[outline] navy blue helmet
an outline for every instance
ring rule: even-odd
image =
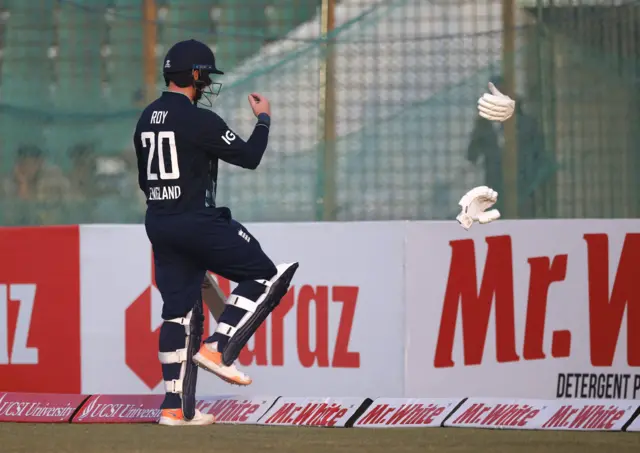
[[[204,96],[210,108],[212,104],[211,96],[217,96],[221,88],[221,83],[211,81],[210,74],[225,74],[216,67],[215,57],[211,49],[204,43],[192,39],[176,43],[168,52],[164,59],[163,66],[163,74],[167,87],[171,81],[181,88],[192,86],[196,89],[195,105]]]

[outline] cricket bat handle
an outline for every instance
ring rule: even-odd
[[[219,321],[221,315],[224,310],[226,302],[226,297],[218,285],[216,279],[208,272],[206,271],[201,290],[203,301],[217,322]]]

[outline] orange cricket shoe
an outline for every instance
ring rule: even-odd
[[[223,380],[233,385],[246,386],[252,384],[252,379],[247,375],[236,368],[233,364],[229,366],[224,365],[222,361],[222,353],[218,352],[217,347],[217,342],[213,343],[204,343],[197,354],[193,356],[193,361],[202,368],[214,374]]]
[[[208,414],[203,414],[198,410],[196,409],[194,418],[192,420],[188,421],[184,419],[182,409],[162,409],[161,416],[158,423],[165,426],[201,426],[215,424],[215,416]]]

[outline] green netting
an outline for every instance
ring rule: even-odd
[[[272,100],[273,122],[269,148],[260,168],[253,172],[222,165],[218,204],[228,205],[241,221],[280,221],[388,219],[452,219],[460,196],[473,185],[488,184],[503,194],[516,192],[517,212],[508,212],[509,217],[636,217],[640,207],[636,174],[640,142],[639,37],[640,9],[637,2],[612,0],[567,2],[517,1],[513,54],[505,55],[514,65],[513,81],[518,102],[515,149],[507,146],[502,128],[477,118],[475,104],[489,80],[503,73],[504,22],[502,0],[452,1],[402,0],[341,0],[335,6],[335,30],[327,37],[321,36],[321,0],[156,0],[154,55],[157,65],[157,94],[162,90],[161,61],[168,48],[179,39],[197,38],[211,46],[224,72],[223,89],[213,108],[247,138],[254,122],[246,97],[252,91],[261,92]],[[0,0],[0,221],[2,225],[141,222],[145,204],[137,185],[131,135],[138,115],[145,102],[144,65],[146,24],[143,18],[144,0]],[[41,171],[18,178],[24,160],[17,153],[33,154],[34,147],[41,150],[43,159],[26,159]],[[517,152],[517,167],[503,167],[505,153]],[[516,172],[517,187],[509,186],[506,172]],[[324,101],[326,94],[335,96],[327,109]]]

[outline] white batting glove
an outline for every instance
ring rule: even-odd
[[[500,213],[497,209],[487,210],[497,202],[498,193],[487,186],[478,186],[466,193],[460,200],[459,204],[461,208],[461,212],[456,218],[463,228],[467,230],[476,222],[483,224],[491,222],[500,218]]]
[[[510,118],[513,114],[515,109],[515,101],[508,96],[500,92],[493,83],[489,83],[489,89],[492,94],[486,93],[478,99],[478,111],[480,116],[491,121],[503,122]]]

